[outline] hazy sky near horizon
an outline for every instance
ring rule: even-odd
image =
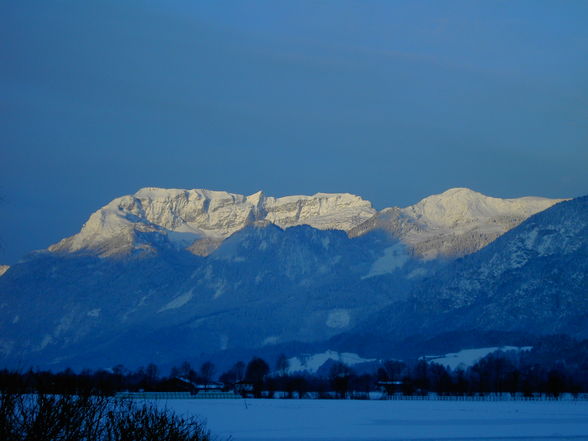
[[[353,192],[373,202],[376,208],[411,205],[424,197],[459,185],[496,197],[524,196],[575,197],[588,192],[588,2],[524,0],[271,1],[29,1],[1,3],[0,9],[0,263],[12,263],[29,251],[45,247],[78,231],[90,214],[114,198],[147,186],[214,189],[249,194],[261,190],[273,196],[322,192]]]

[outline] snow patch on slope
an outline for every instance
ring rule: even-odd
[[[459,368],[463,369],[472,366],[480,360],[493,352],[502,351],[527,351],[533,348],[529,346],[522,347],[510,346],[504,346],[500,347],[488,347],[462,350],[456,353],[450,353],[440,356],[427,356],[421,357],[421,359],[443,365],[454,370]]]
[[[340,329],[348,327],[351,321],[351,317],[348,310],[343,309],[336,309],[329,312],[326,322],[327,327],[335,329]]]
[[[160,313],[168,310],[177,309],[183,306],[189,302],[193,297],[193,289],[186,292],[175,298],[163,307],[158,311]]]
[[[341,353],[330,350],[324,351],[326,352],[310,355],[311,354],[298,357],[293,357],[288,360],[289,366],[287,371],[290,374],[298,372],[303,372],[316,373],[323,364],[330,360],[342,362],[349,366],[362,363],[375,361],[375,359],[365,359],[354,353]]]
[[[392,273],[401,268],[410,260],[410,256],[407,251],[405,246],[400,243],[384,249],[384,255],[375,261],[372,265],[369,272],[362,279],[368,278],[385,274]]]
[[[43,338],[41,342],[34,350],[36,351],[40,351],[42,350],[50,344],[52,343],[53,339],[52,335],[46,334]]]
[[[279,339],[279,336],[277,336],[273,335],[265,338],[262,343],[262,346],[274,345],[278,343]]]

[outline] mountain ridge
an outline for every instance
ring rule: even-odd
[[[220,191],[205,190],[163,189],[151,187],[141,189],[134,194],[117,198],[92,214],[79,233],[64,239],[48,248],[50,252],[67,253],[84,252],[106,257],[142,252],[154,252],[155,248],[146,235],[160,242],[168,242],[170,246],[186,249],[196,255],[208,255],[232,234],[248,225],[273,223],[281,228],[303,225],[308,225],[321,230],[335,229],[344,231],[353,238],[377,229],[384,229],[408,246],[416,256],[427,259],[443,256],[454,257],[475,251],[518,224],[530,215],[543,210],[562,200],[533,197],[510,199],[492,198],[465,188],[456,188],[425,198],[416,204],[404,208],[392,207],[377,211],[370,202],[350,193],[317,193],[311,196],[300,195],[277,198],[265,195],[260,191],[248,196]]]
[[[439,332],[452,332],[462,340],[491,344],[515,344],[502,338],[519,338],[526,345],[522,333],[541,334],[547,331],[584,335],[588,265],[587,227],[588,223],[588,198],[562,202],[532,216],[477,252],[455,259],[422,259],[386,229],[373,228],[353,238],[343,230],[321,230],[305,224],[284,229],[268,221],[255,221],[227,237],[207,256],[199,256],[171,243],[163,233],[133,230],[137,244],[156,250],[114,258],[82,253],[39,252],[11,267],[0,279],[0,361],[15,366],[23,360],[34,365],[83,367],[122,363],[130,366],[181,359],[195,352],[225,357],[246,350],[287,351],[298,346],[362,353],[370,348],[386,357],[395,356],[391,350],[408,338],[403,350],[415,345],[415,338],[439,340]],[[410,226],[417,221],[396,208],[394,212]],[[132,212],[123,221],[144,226]]]
[[[377,328],[380,334],[403,338],[418,334],[433,335],[439,332],[479,330],[530,332],[541,334],[566,332],[584,338],[588,336],[588,248],[588,195],[560,203],[543,212],[537,213],[478,252],[458,259],[437,271],[434,278],[425,280],[414,288],[404,301],[382,310],[363,324],[364,331],[370,332]]]

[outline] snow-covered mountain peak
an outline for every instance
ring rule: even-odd
[[[330,194],[318,193],[313,196],[288,196],[280,198],[267,197],[260,191],[248,196],[221,191],[201,189],[167,189],[149,187],[141,189],[134,194],[117,198],[90,216],[78,234],[63,240],[48,249],[54,252],[74,252],[85,251],[103,256],[126,254],[135,250],[150,250],[149,239],[144,233],[155,233],[165,236],[170,242],[199,254],[206,254],[231,234],[253,223],[271,222],[283,228],[306,224],[319,229],[339,229],[347,231],[375,214],[370,202],[349,194]]]
[[[523,219],[535,213],[545,209],[562,200],[534,197],[528,197],[512,199],[503,199],[490,197],[466,188],[453,188],[439,194],[426,197],[418,203],[401,210],[407,215],[419,222],[434,228],[449,228],[465,224],[493,221],[497,218],[519,218]]]
[[[290,351],[316,353],[335,345],[337,351],[399,347],[410,341],[410,350],[425,342],[439,343],[448,336],[478,348],[515,342],[493,340],[520,335],[568,333],[583,338],[588,335],[586,290],[588,270],[588,197],[564,202],[534,216],[477,253],[449,263],[417,261],[405,253],[464,252],[488,239],[484,224],[471,224],[470,229],[428,229],[394,207],[369,218],[395,228],[392,233],[403,241],[403,245],[379,233],[352,240],[341,231],[320,231],[309,226],[281,229],[264,218],[269,210],[292,203],[300,220],[308,209],[325,216],[349,201],[357,216],[370,208],[362,199],[347,195],[317,195],[258,204],[259,211],[246,211],[264,198],[184,190],[145,190],[114,200],[92,215],[80,233],[55,246],[56,250],[86,250],[100,256],[152,248],[160,254],[148,259],[109,260],[35,253],[12,267],[0,279],[0,360],[7,366],[37,365],[52,369],[122,363],[134,366],[149,364],[151,354],[158,354],[158,361],[170,364],[181,354],[193,354],[196,341],[202,354],[224,353],[241,357],[245,350],[263,350],[265,354]],[[164,247],[193,240],[185,246],[197,253],[215,246],[215,238],[197,233],[181,232],[179,228],[210,229],[218,213],[211,206],[238,214],[247,213],[247,227],[227,239],[208,259],[196,258]],[[168,216],[179,226],[173,231],[155,223],[156,215]],[[323,363],[327,358],[352,363],[342,355],[322,352]],[[300,365],[313,366],[317,356],[300,358]]]
[[[350,231],[350,237],[359,236],[375,229],[385,230],[403,242],[414,255],[425,259],[431,259],[439,257],[458,257],[477,251],[498,237],[516,226],[533,214],[542,211],[563,200],[537,197],[525,197],[514,199],[502,199],[487,196],[467,188],[452,188],[440,194],[430,196],[413,205],[404,208],[392,207],[384,209],[367,221]]]
[[[403,215],[414,223],[415,227],[406,234],[404,239],[415,251],[419,255],[425,258],[435,258],[439,256],[459,256],[475,252],[516,226],[532,215],[546,209],[563,200],[537,197],[526,197],[511,199],[504,199],[487,196],[467,188],[452,188],[440,194],[430,196],[413,205],[400,210]]]
[[[416,204],[405,208],[392,207],[377,213],[369,201],[348,193],[317,193],[311,196],[303,195],[276,197],[266,196],[261,190],[248,196],[221,191],[201,189],[167,189],[149,187],[141,189],[132,195],[123,196],[115,199],[90,216],[79,233],[51,246],[48,250],[56,252],[75,252],[84,251],[102,256],[120,255],[138,251],[150,251],[165,243],[178,248],[186,248],[195,254],[208,255],[226,238],[248,225],[272,223],[282,228],[305,225],[324,230],[329,229],[343,230],[353,237],[378,228],[387,230],[399,239],[419,257],[458,256],[476,251],[530,216],[551,206],[560,200],[531,197],[512,199],[493,198],[466,188],[456,188],[425,198]]]

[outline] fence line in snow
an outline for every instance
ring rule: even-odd
[[[559,396],[537,395],[532,396],[514,395],[506,393],[504,394],[470,395],[437,395],[433,394],[427,395],[403,395],[399,394],[383,395],[381,399],[390,400],[422,401],[426,400],[443,401],[588,401],[588,394],[579,394],[576,396],[569,394],[563,394]]]

